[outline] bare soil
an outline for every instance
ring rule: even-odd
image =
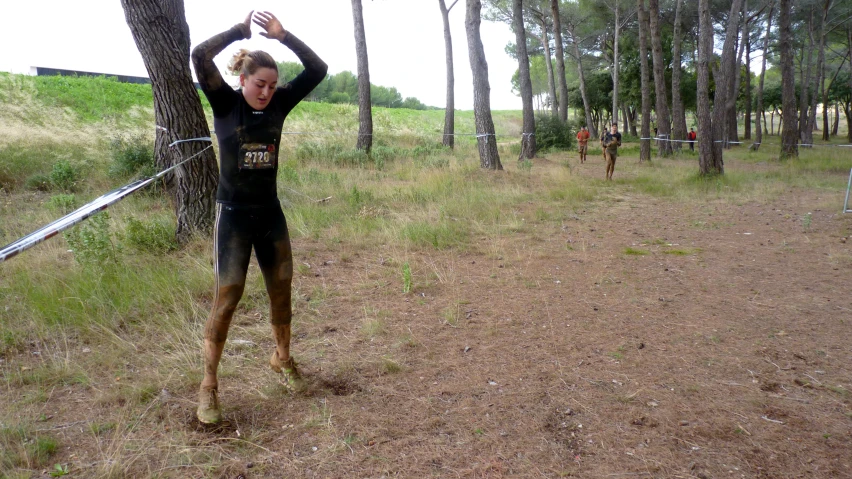
[[[574,212],[533,204],[516,205],[526,225],[514,234],[475,238],[475,245],[462,251],[425,250],[410,254],[413,284],[404,294],[399,252],[383,245],[361,250],[324,241],[295,240],[297,300],[293,350],[310,385],[306,391],[291,394],[278,384],[266,364],[271,338],[256,348],[227,347],[220,393],[227,422],[218,428],[203,427],[194,417],[196,383],[155,397],[134,430],[120,433],[139,450],[122,468],[131,477],[316,478],[467,477],[852,478],[852,238],[852,217],[835,210],[836,198],[794,188],[770,204],[709,201],[698,206],[633,194],[616,180],[607,199]],[[48,427],[113,416],[121,403],[97,400],[103,388],[69,385],[34,407],[52,414]],[[107,455],[112,431],[99,438],[79,426],[53,429],[61,446],[52,462],[76,464],[81,478]],[[264,328],[264,309],[240,308],[231,339],[239,338],[241,328]],[[175,463],[175,456],[194,448],[209,449],[215,467]],[[576,175],[603,178],[603,160],[590,154],[588,163],[575,167]],[[26,354],[5,362],[23,364]],[[156,354],[156,345],[147,345],[145,354]]]

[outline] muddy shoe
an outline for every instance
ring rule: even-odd
[[[202,424],[218,424],[222,419],[221,411],[219,405],[217,389],[209,389],[202,387],[199,391],[199,405],[197,411],[197,417]]]
[[[274,350],[270,359],[270,365],[273,370],[274,371],[283,375],[286,382],[289,387],[296,391],[302,391],[305,387],[305,383],[298,370],[295,360],[291,357],[285,362],[281,361],[276,350]]]

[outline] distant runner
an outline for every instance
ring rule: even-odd
[[[696,138],[697,140],[697,135],[693,128],[690,128],[690,132],[687,134],[687,138],[689,141],[689,146],[691,151],[694,151],[694,145]]]
[[[590,137],[590,133],[585,126],[582,126],[580,130],[577,135],[578,145],[580,157],[580,164],[584,163],[586,158],[588,145],[588,141]]]
[[[603,138],[604,153],[606,160],[606,179],[611,181],[614,171],[618,149],[621,145],[622,136],[618,131],[617,123],[613,123],[611,127],[611,131],[606,133]]]

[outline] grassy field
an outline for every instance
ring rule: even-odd
[[[267,298],[259,272],[253,264],[221,371],[222,383],[246,383],[226,400],[227,427],[210,431],[193,422],[194,396],[202,375],[201,338],[213,291],[210,237],[198,237],[180,249],[172,240],[174,212],[157,189],[134,195],[99,216],[0,265],[0,477],[238,477],[282,477],[325,477],[397,475],[407,477],[548,477],[621,472],[562,459],[527,461],[498,453],[467,469],[451,461],[442,469],[414,441],[382,454],[370,452],[387,437],[405,436],[391,426],[341,425],[343,411],[383,411],[366,397],[375,395],[441,410],[452,407],[453,395],[430,398],[409,391],[412,381],[442,377],[440,347],[417,324],[424,322],[476,345],[479,338],[502,338],[502,320],[536,309],[535,294],[559,277],[533,271],[570,256],[576,268],[589,268],[607,237],[596,231],[616,216],[626,224],[648,206],[682,216],[658,216],[644,226],[656,232],[613,246],[620,261],[699,259],[706,246],[677,245],[665,228],[711,233],[728,228],[740,207],[762,214],[788,203],[789,243],[818,226],[833,238],[852,234],[852,223],[841,217],[826,225],[817,211],[840,212],[852,158],[852,148],[825,147],[803,150],[798,160],[780,162],[778,140],[772,136],[758,153],[739,148],[726,153],[726,175],[707,179],[698,175],[697,156],[689,152],[639,165],[637,142],[624,145],[613,182],[607,184],[598,150],[589,153],[595,164],[578,165],[573,152],[545,152],[532,162],[517,163],[520,112],[493,112],[505,172],[480,170],[474,138],[460,136],[453,151],[440,146],[443,112],[374,108],[375,141],[371,158],[353,150],[358,114],[355,106],[302,103],[288,118],[282,143],[279,192],[293,240],[296,271],[294,298],[296,355],[319,380],[313,394],[295,398],[261,367],[269,344]],[[151,142],[154,134],[150,89],[99,79],[38,79],[0,74],[0,243],[6,244],[129,180],[136,172],[121,169]],[[474,309],[466,267],[493,262],[493,286],[474,293],[479,296],[519,289],[522,298],[487,319],[484,331],[463,324],[487,308]],[[483,416],[459,426],[485,450],[501,450],[502,431]],[[848,369],[841,370],[830,394],[850,421]],[[852,253],[838,243],[833,259],[848,282]],[[616,273],[601,268],[590,273],[597,288],[616,287]],[[554,425],[562,456],[581,454],[565,431]],[[474,133],[472,112],[457,112],[457,133]],[[602,353],[609,361],[626,362],[624,346],[613,343]],[[648,476],[673,477],[682,470],[660,458],[662,465]],[[849,422],[844,425],[833,447],[849,445]],[[618,391],[615,405],[628,406],[634,397]],[[556,253],[543,247],[565,231]],[[273,401],[284,420],[262,412]],[[580,219],[590,239],[578,240]],[[393,454],[419,458],[406,463]]]

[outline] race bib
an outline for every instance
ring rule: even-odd
[[[258,143],[247,143],[240,146],[239,160],[239,169],[245,170],[273,169],[277,167],[277,152],[274,144]]]

